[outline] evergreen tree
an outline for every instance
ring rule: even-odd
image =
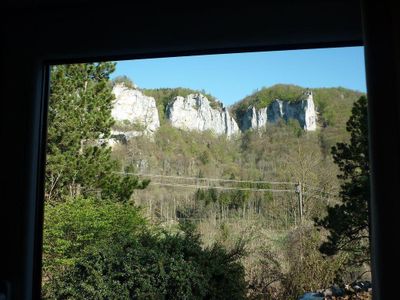
[[[367,108],[367,99],[363,95],[354,105],[352,111],[352,115],[348,121],[346,129],[351,134],[350,143],[339,143],[331,149],[334,161],[338,166],[340,170],[339,179],[343,180],[340,193],[342,200],[342,204],[329,207],[327,217],[316,220],[317,225],[324,227],[329,231],[328,240],[320,246],[320,251],[328,255],[336,254],[339,251],[344,251],[350,253],[350,263],[361,263],[368,262],[370,254],[369,247],[369,236],[368,203],[370,196],[368,137]]]
[[[66,195],[73,196],[80,195],[100,195],[104,198],[115,199],[123,201],[128,200],[135,188],[144,188],[148,182],[139,182],[137,178],[129,177],[122,177],[114,172],[119,169],[117,162],[111,159],[111,150],[104,141],[110,136],[110,129],[114,122],[111,115],[113,96],[110,85],[108,83],[110,74],[115,70],[115,64],[110,62],[96,63],[53,66],[51,72],[51,81],[48,118],[48,140],[46,174],[46,200],[52,202],[61,200]]]

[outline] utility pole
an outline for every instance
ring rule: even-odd
[[[296,192],[298,195],[298,202],[299,210],[300,224],[302,224],[303,218],[303,200],[302,189],[302,185],[300,181],[296,186]]]
[[[302,225],[303,219],[303,204],[302,185],[300,181],[299,182],[296,187],[296,192],[298,195],[299,214],[300,216],[300,225]],[[303,252],[303,229],[301,229],[300,232],[300,261],[302,262],[304,257]]]

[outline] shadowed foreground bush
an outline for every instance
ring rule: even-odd
[[[177,299],[243,299],[245,295],[244,269],[238,261],[244,255],[241,247],[228,251],[218,244],[204,250],[201,246],[199,235],[195,233],[193,226],[182,226],[179,233],[171,234],[148,228],[144,229],[143,221],[137,213],[137,207],[127,204],[98,202],[84,199],[76,200],[72,202],[66,202],[63,207],[57,206],[57,216],[61,215],[63,219],[54,220],[51,210],[56,208],[48,208],[46,222],[56,222],[47,225],[45,252],[44,257],[47,274],[44,278],[43,297],[53,299],[127,299],[131,298],[148,299],[172,298]],[[53,243],[66,245],[63,261],[59,260],[49,245]],[[92,227],[79,226],[96,219]],[[74,248],[81,240],[85,240],[85,244],[78,248]],[[133,217],[141,221],[132,221]],[[61,229],[65,235],[59,235]],[[105,206],[110,213],[106,214]],[[121,214],[121,218],[114,218]]]

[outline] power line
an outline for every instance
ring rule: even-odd
[[[334,193],[328,192],[325,191],[312,186],[307,184],[302,184],[307,188],[305,189],[310,190],[318,192],[325,194],[332,195],[330,196],[338,197],[339,195]],[[339,193],[339,191],[336,192]]]
[[[290,182],[268,181],[241,180],[228,179],[214,178],[209,178],[205,177],[201,178],[195,177],[190,177],[170,175],[152,174],[135,173],[127,172],[113,172],[117,174],[146,177],[153,178],[167,178],[172,179],[191,180],[202,181],[225,182],[242,183],[263,184],[261,183],[268,184],[285,185],[283,184],[292,185],[298,185],[298,182]],[[258,191],[285,192],[295,192],[297,191],[286,189],[268,189],[246,188],[227,187],[217,186],[210,186],[196,185],[172,183],[168,183],[152,182],[153,185],[169,186],[195,188],[211,189],[210,188],[229,190]],[[319,189],[315,187],[308,184],[303,184],[307,190],[315,191],[323,194],[330,195],[334,197],[338,197],[339,195]],[[309,192],[305,194],[310,196]],[[318,198],[323,199],[322,196]]]
[[[211,189],[232,190],[250,191],[259,192],[288,192],[293,193],[297,192],[295,190],[281,189],[266,189],[246,188],[227,187],[215,186],[208,186],[198,185],[178,184],[163,183],[157,182],[152,182],[149,184],[154,185],[166,186],[175,187],[183,187],[187,188],[204,189]]]
[[[240,180],[229,179],[211,178],[205,178],[191,177],[177,176],[169,175],[147,174],[138,173],[120,172],[116,172],[114,173],[125,175],[140,176],[144,177],[157,178],[165,178],[182,179],[202,181],[209,181],[226,182],[245,183],[262,184],[260,183],[269,184],[278,184],[296,185],[299,183],[291,182],[286,182],[266,181],[262,181]]]

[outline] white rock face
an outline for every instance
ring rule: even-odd
[[[159,117],[155,99],[152,97],[145,96],[142,92],[136,89],[129,89],[122,84],[118,84],[113,88],[113,92],[116,98],[113,104],[112,115],[115,120],[120,122],[127,121],[132,124],[138,125],[139,127],[143,127],[142,133],[149,135],[153,135],[156,130],[160,127]],[[139,135],[130,130],[129,137]]]
[[[264,128],[267,122],[267,108],[262,108],[258,110],[253,106],[250,106],[247,111],[242,118],[241,123],[241,130],[244,131],[250,129],[259,129]]]
[[[317,128],[317,115],[313,99],[313,95],[310,91],[306,100],[302,101],[305,102],[303,106],[304,112],[304,123],[303,128],[308,131],[315,131]]]
[[[228,109],[224,107],[223,110],[223,116],[225,123],[225,131],[224,133],[229,137],[236,134],[240,133],[240,130],[238,125],[235,120],[232,116],[230,116]]]
[[[294,102],[284,101],[277,99],[268,105],[268,107],[257,110],[254,106],[250,106],[242,118],[240,123],[242,132],[249,129],[262,129],[267,123],[275,123],[281,119],[288,121],[289,119],[293,119],[297,120],[302,128],[307,131],[315,131],[317,127],[317,115],[315,109],[312,92],[308,92],[306,95],[306,99]]]
[[[218,134],[225,134],[229,137],[240,132],[236,121],[231,117],[227,108],[215,109],[210,106],[210,102],[203,94],[191,94],[186,97],[176,96],[168,105],[166,109],[167,117],[172,126],[186,130],[193,130],[202,131],[211,130]]]
[[[314,131],[317,127],[317,116],[314,105],[312,92],[305,93],[304,100],[294,102],[284,101],[277,99],[271,102],[266,108],[257,109],[251,105],[239,121],[240,129],[234,118],[230,114],[228,109],[224,107],[213,108],[209,100],[203,95],[199,93],[195,94],[191,94],[186,97],[178,96],[171,100],[166,109],[166,116],[171,125],[180,129],[202,131],[210,130],[220,135],[225,135],[229,137],[249,129],[260,129],[265,127],[267,123],[275,123],[282,119],[286,121],[293,119],[297,120],[302,128],[307,131]],[[142,92],[136,89],[130,89],[122,84],[117,84],[113,89],[116,98],[113,104],[112,115],[117,122],[121,122],[128,121],[128,126],[126,130],[112,131],[112,135],[110,140],[110,144],[126,143],[130,139],[142,135],[146,135],[152,138],[154,134],[160,126],[160,122],[155,99],[152,97],[145,96]]]

